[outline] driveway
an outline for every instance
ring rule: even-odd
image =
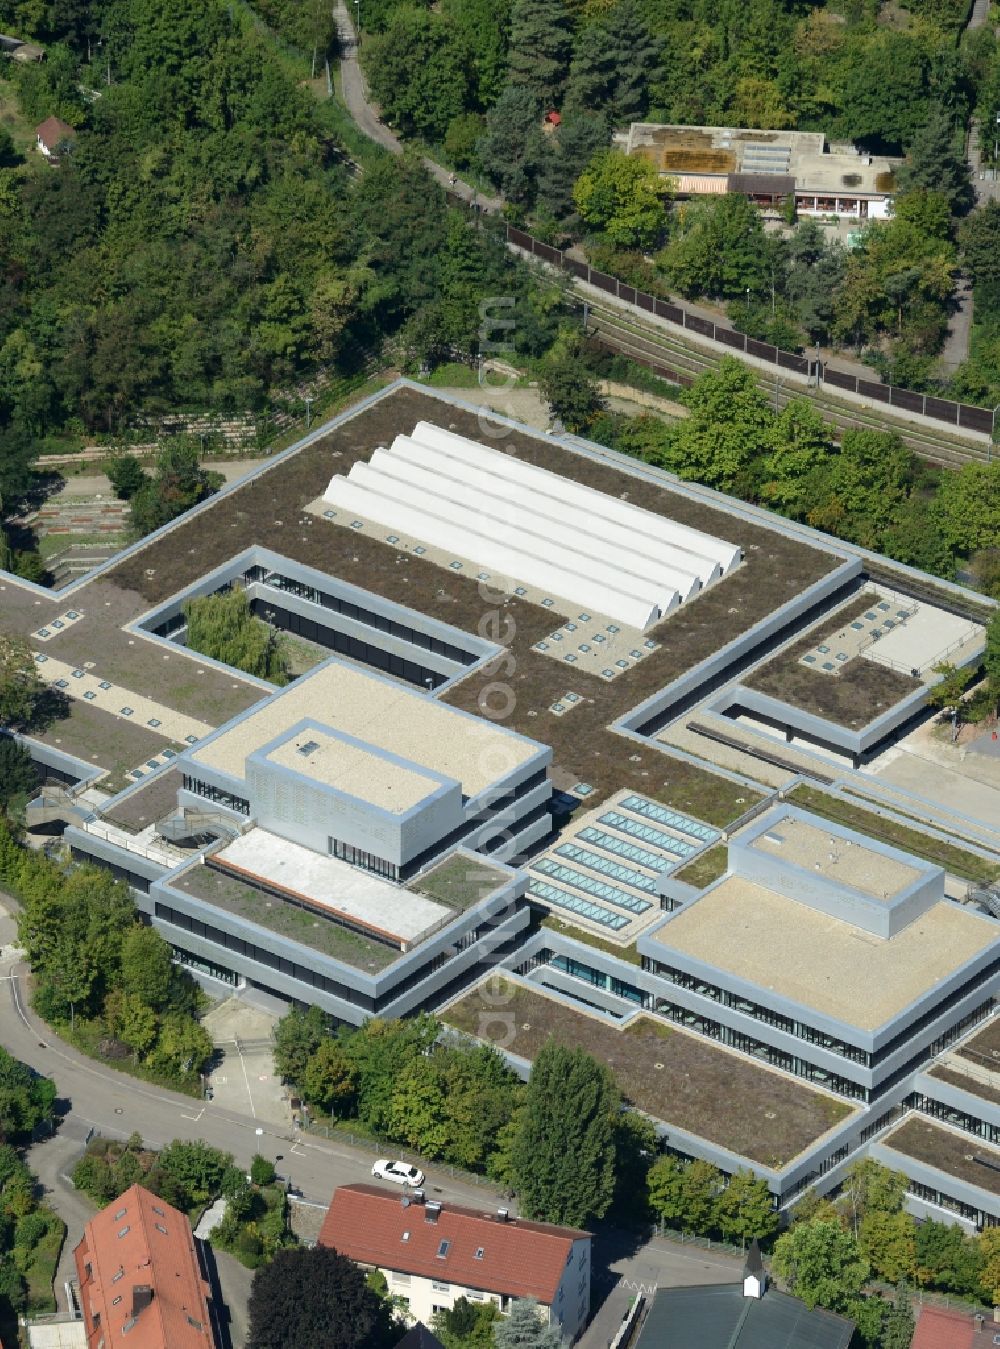
[[[233,995],[205,1014],[202,1023],[218,1050],[218,1060],[208,1077],[214,1102],[222,1108],[250,1114],[253,1118],[288,1129],[291,1125],[291,1112],[284,1088],[274,1069],[272,1032],[278,1016]]]

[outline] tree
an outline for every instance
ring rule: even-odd
[[[233,1164],[232,1156],[200,1140],[174,1140],[160,1151],[151,1178],[155,1192],[184,1209],[192,1209],[207,1202],[219,1193],[223,1179]]]
[[[884,1319],[880,1349],[910,1349],[915,1329],[915,1323],[909,1291],[904,1283],[896,1288],[895,1300],[889,1305]]]
[[[910,1215],[902,1211],[894,1213],[872,1210],[866,1214],[860,1225],[859,1248],[875,1274],[891,1283],[896,1283],[914,1276],[916,1262],[915,1225]]]
[[[716,369],[705,373],[681,396],[690,415],[671,429],[659,462],[679,475],[728,492],[749,492],[748,485],[768,455],[773,442],[773,417],[766,400],[758,390],[752,372],[734,358],[724,357]]]
[[[615,148],[598,152],[578,181],[572,194],[582,219],[593,228],[603,232],[611,243],[624,248],[652,247],[658,240],[665,225],[664,200],[668,191],[667,181],[661,179],[655,167],[647,160],[625,154]]]
[[[294,1007],[276,1023],[273,1032],[275,1069],[281,1077],[298,1086],[302,1085],[309,1060],[329,1035],[327,1018],[319,1007],[311,1006],[306,1009]]]
[[[318,1246],[314,1248],[288,1248],[279,1250],[272,1261],[255,1272],[250,1294],[248,1349],[289,1349],[323,1344],[331,1349],[386,1349],[393,1339],[392,1319],[388,1306],[367,1284],[362,1270],[332,1248]]]
[[[855,1239],[835,1221],[801,1222],[777,1239],[772,1262],[774,1273],[785,1281],[793,1295],[803,1300],[810,1309],[819,1306],[837,1312],[845,1312],[859,1296],[869,1273],[869,1265],[862,1255]]]
[[[981,1262],[979,1281],[988,1301],[996,1304],[1000,1296],[1000,1232],[992,1228],[986,1228],[978,1235],[978,1251]]]
[[[581,1049],[571,1049],[550,1040],[535,1057],[525,1099],[525,1109],[515,1147],[514,1165],[523,1212],[529,1217],[580,1227],[591,1218],[604,1216],[614,1195],[615,1125],[620,1103],[620,1096],[608,1069]]]
[[[716,1206],[723,1187],[722,1173],[711,1164],[702,1160],[684,1161],[669,1153],[656,1161],[650,1169],[648,1177],[649,1202],[654,1211],[667,1226],[705,1235],[716,1226]]]
[[[275,1164],[260,1154],[256,1153],[251,1162],[250,1173],[250,1180],[253,1185],[258,1186],[270,1185],[274,1183],[276,1175]]]
[[[530,1299],[519,1299],[514,1302],[508,1317],[498,1320],[494,1325],[493,1340],[495,1349],[563,1349],[563,1340],[557,1328],[548,1325],[543,1318],[537,1303]]]
[[[902,1212],[909,1181],[904,1172],[894,1171],[878,1162],[866,1158],[853,1164],[847,1172],[839,1205],[849,1220],[854,1236],[858,1236],[861,1222],[870,1214],[876,1213],[893,1215]]]
[[[993,546],[1000,535],[1000,463],[968,464],[943,475],[936,495],[935,506],[941,532],[950,547],[965,555]]]
[[[972,670],[968,668],[958,668],[948,662],[943,662],[933,667],[933,672],[941,678],[928,692],[926,701],[928,705],[943,710],[951,711],[956,734],[963,707],[963,695],[972,677]]]
[[[130,517],[132,532],[140,538],[171,521],[211,494],[223,481],[221,475],[200,468],[197,447],[192,443],[179,437],[160,452],[154,477],[148,478],[131,499]]]
[[[454,27],[441,15],[407,7],[395,11],[384,33],[371,39],[360,48],[364,66],[373,93],[386,117],[406,134],[417,134],[438,141],[442,140],[452,120],[466,110],[470,99],[467,52],[460,43]]]
[[[446,1349],[494,1349],[494,1325],[499,1317],[498,1307],[492,1301],[474,1303],[463,1297],[459,1297],[451,1308],[445,1308],[432,1318],[431,1329]]]
[[[0,735],[0,809],[9,809],[17,802],[33,795],[37,789],[39,781],[39,773],[29,753],[23,745],[9,736]]]
[[[690,298],[701,296],[744,299],[748,290],[757,295],[770,295],[771,272],[767,244],[759,211],[746,197],[735,193],[717,197],[704,198],[679,206],[671,218],[671,239],[657,258],[657,265],[671,285]]]
[[[566,331],[560,338],[542,364],[539,381],[540,390],[548,403],[551,417],[559,419],[568,430],[575,433],[582,433],[605,407],[597,382],[583,364],[583,343],[578,333]]]
[[[986,627],[986,642],[983,658],[983,667],[988,683],[989,695],[995,706],[1000,700],[1000,611],[994,611]]]
[[[36,1127],[50,1119],[56,1096],[54,1083],[48,1078],[36,1076],[29,1067],[0,1047],[0,1143],[27,1141]]]
[[[540,128],[541,106],[533,89],[510,84],[487,115],[484,134],[477,145],[477,156],[485,174],[509,202],[523,204],[530,200],[534,191],[534,179],[543,151],[543,138]]]
[[[15,729],[28,729],[35,722],[46,688],[38,676],[36,666],[27,643],[22,638],[10,634],[0,633],[0,726]]]
[[[170,946],[157,930],[139,923],[125,934],[121,949],[121,972],[122,984],[126,992],[137,997],[153,1010],[161,1009],[168,1002],[173,978],[173,966]]]
[[[345,1050],[332,1038],[326,1037],[308,1060],[302,1083],[306,1098],[332,1114],[345,1113],[348,1105],[354,1098],[356,1086],[354,1066]]]
[[[187,624],[187,648],[281,686],[287,682],[288,675],[283,641],[277,630],[253,616],[247,594],[243,589],[233,589],[184,602],[184,611]]]
[[[813,404],[802,397],[790,401],[775,420],[772,432],[772,450],[761,465],[762,480],[760,491],[763,498],[794,518],[801,515],[804,489],[811,474],[826,463],[834,453],[831,431]]]
[[[536,168],[536,203],[538,212],[558,222],[571,215],[575,208],[573,192],[577,180],[597,152],[608,142],[608,126],[604,117],[587,112],[576,116],[567,115],[557,129],[545,138],[541,156]]]
[[[916,187],[942,194],[953,216],[965,213],[973,203],[974,198],[964,151],[963,137],[952,116],[940,107],[933,107],[928,118],[909,142],[906,162],[898,172],[898,189],[905,194]]]
[[[131,500],[148,480],[139,460],[133,455],[124,453],[112,457],[105,466],[105,472],[118,498],[124,500]]]
[[[1000,202],[990,200],[967,216],[962,222],[959,232],[962,262],[970,274],[976,286],[1000,286]]]
[[[745,1244],[755,1238],[759,1240],[769,1239],[777,1231],[780,1221],[776,1211],[773,1198],[765,1180],[754,1175],[753,1171],[737,1171],[715,1203],[715,1220],[721,1232],[727,1239]]]
[[[509,61],[509,81],[512,86],[524,87],[533,93],[539,102],[545,101],[550,106],[559,106],[569,67],[571,48],[569,17],[562,0],[514,0],[511,15]]]
[[[959,1226],[930,1219],[920,1224],[916,1230],[916,1281],[923,1286],[931,1285],[963,1295],[978,1295],[980,1286],[981,1256],[977,1242],[965,1234]]]

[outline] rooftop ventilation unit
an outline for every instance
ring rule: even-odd
[[[441,1204],[437,1201],[427,1201],[425,1208],[425,1220],[428,1222],[436,1223],[441,1211]]]

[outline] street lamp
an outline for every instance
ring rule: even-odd
[[[751,289],[748,285],[746,288],[746,303],[747,313],[749,316],[750,303],[750,299]]]
[[[356,43],[359,48],[361,44],[360,4],[360,0],[354,0],[356,12]]]

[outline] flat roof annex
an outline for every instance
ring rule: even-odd
[[[432,696],[339,661],[334,658],[233,721],[185,756],[192,765],[212,769],[233,779],[245,781],[246,758],[266,744],[291,731],[300,721],[312,718],[335,730],[461,783],[464,796],[473,798],[534,759],[546,762],[550,753],[539,743],[437,701]]]
[[[656,929],[640,939],[654,957],[670,964],[672,951],[698,963],[708,974],[716,970],[862,1031],[876,1031],[971,960],[999,944],[995,922],[942,899],[890,939],[881,938],[737,875],[728,875],[691,903],[672,914]]]
[[[591,1239],[585,1231],[515,1218],[504,1220],[499,1216],[445,1202],[437,1210],[415,1202],[404,1207],[399,1194],[367,1183],[337,1187],[321,1229],[318,1244],[333,1247],[356,1262],[448,1282],[453,1285],[521,1298],[533,1298],[545,1306],[554,1302],[574,1242]]]
[[[791,811],[757,835],[750,846],[754,849],[779,858],[805,871],[817,872],[826,879],[855,890],[873,899],[888,899],[910,886],[929,869],[905,862],[885,849],[867,846],[863,835],[849,836],[846,830],[829,828],[821,823],[812,823]]]
[[[332,857],[326,856],[256,826],[214,854],[213,861],[227,872],[253,883],[261,882],[316,910],[364,929],[378,938],[402,945],[413,943],[431,929],[455,915],[451,908]]]
[[[329,732],[312,722],[265,751],[262,756],[267,762],[368,803],[395,816],[407,813],[441,790],[441,779],[415,766],[408,766],[396,756],[389,757],[343,734]]]

